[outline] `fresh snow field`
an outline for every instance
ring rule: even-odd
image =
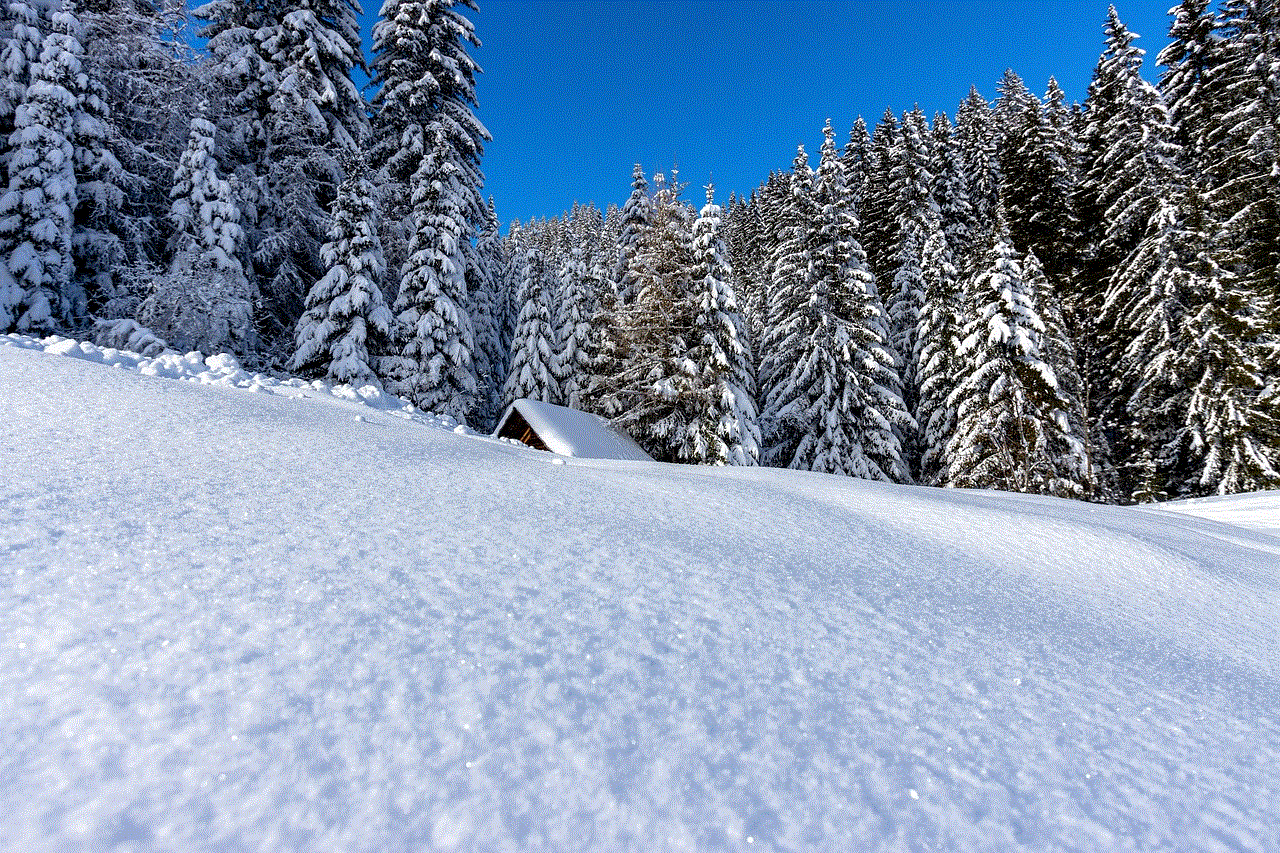
[[[1240,495],[1233,495],[1180,501],[1157,505],[1156,509],[1173,511],[1248,527],[1270,533],[1280,538],[1280,492],[1266,492]]]
[[[573,851],[1280,850],[1280,493],[1137,510],[1023,496],[891,486],[801,472],[673,467],[654,463],[568,459],[471,434],[372,393],[245,374],[228,357],[136,356],[64,340],[0,339],[0,850]]]

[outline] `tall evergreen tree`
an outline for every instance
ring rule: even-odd
[[[933,158],[930,170],[935,179],[931,192],[937,205],[941,229],[946,239],[947,251],[958,275],[962,275],[973,267],[979,251],[976,243],[978,230],[973,207],[970,201],[967,175],[955,128],[944,113],[940,112],[935,116]]]
[[[1228,0],[1223,5],[1219,37],[1215,42],[1216,56],[1208,82],[1211,106],[1217,119],[1210,127],[1205,144],[1211,149],[1205,165],[1212,181],[1209,200],[1217,221],[1223,223],[1222,241],[1216,253],[1218,263],[1238,278],[1244,288],[1269,303],[1270,322],[1266,334],[1274,341],[1280,340],[1280,232],[1280,9],[1274,0]],[[1280,373],[1280,366],[1272,363],[1269,370]]]
[[[1157,91],[1140,76],[1143,52],[1135,44],[1136,39],[1110,7],[1105,28],[1106,46],[1090,81],[1082,140],[1083,174],[1075,200],[1080,222],[1078,250],[1080,262],[1071,292],[1073,324],[1077,330],[1091,431],[1089,449],[1099,468],[1098,483],[1102,496],[1117,500],[1131,493],[1135,449],[1128,441],[1133,432],[1127,402],[1132,390],[1131,379],[1112,370],[1128,343],[1126,330],[1103,307],[1126,260],[1138,247],[1155,214],[1158,199],[1170,192],[1177,179],[1177,151],[1167,113]]]
[[[1073,191],[1072,164],[1069,159],[1073,142],[1062,125],[1062,92],[1052,79],[1044,105],[1023,87],[1012,95],[999,106],[1003,136],[1000,152],[1001,199],[1008,213],[1011,236],[1019,250],[1034,252],[1053,276],[1067,275],[1071,268],[1068,236],[1076,231],[1070,197]]]
[[[1165,69],[1160,75],[1160,90],[1168,107],[1177,142],[1191,164],[1198,168],[1190,170],[1190,177],[1199,181],[1201,168],[1205,164],[1209,134],[1217,122],[1212,83],[1213,71],[1217,54],[1215,33],[1216,17],[1209,0],[1182,0],[1174,9],[1169,33],[1170,43],[1158,54],[1157,63]],[[1208,189],[1203,183],[1199,189]]]
[[[76,189],[73,142],[79,102],[77,94],[83,83],[79,22],[70,12],[60,11],[52,14],[49,33],[43,37],[40,53],[29,69],[30,81],[14,114],[14,130],[9,140],[8,189],[0,199],[0,245],[5,271],[0,277],[0,328],[29,332],[47,331],[59,322],[71,321],[80,305],[72,285],[73,268],[72,243]]]
[[[898,143],[892,151],[894,160],[891,175],[894,194],[893,215],[896,222],[897,235],[891,270],[891,284],[886,295],[890,324],[891,345],[898,362],[904,400],[909,411],[915,414],[918,398],[917,331],[924,307],[926,285],[923,266],[925,244],[941,226],[939,210],[931,190],[935,180],[930,170],[932,157],[928,141],[930,137],[925,118],[918,108],[903,116]],[[903,435],[903,441],[912,469],[917,467],[919,454],[914,435]]]
[[[604,287],[605,275],[597,257],[603,218],[598,208],[593,205],[575,204],[563,225],[560,241],[555,323],[560,350],[558,360],[563,401],[571,408],[582,409],[587,405],[598,349],[593,339],[596,333],[593,322]]]
[[[1069,435],[1080,441],[1085,461],[1082,468],[1080,457],[1070,454],[1066,455],[1067,464],[1063,474],[1082,488],[1085,496],[1092,490],[1094,474],[1084,438],[1088,435],[1087,415],[1083,400],[1083,381],[1079,373],[1076,347],[1057,286],[1034,252],[1027,252],[1022,261],[1023,276],[1043,326],[1039,347],[1041,357],[1052,370],[1056,381],[1056,388]]]
[[[969,259],[972,254],[972,215],[960,160],[950,132],[951,125],[944,115],[939,115],[941,129],[935,154],[935,194],[939,207],[939,226],[929,233],[922,248],[921,263],[924,296],[915,337],[913,359],[916,369],[918,395],[914,414],[917,422],[918,481],[937,485],[945,472],[945,446],[955,428],[956,414],[949,401],[950,392],[958,383],[961,370],[960,350],[961,333],[968,320],[967,305],[962,287],[962,269],[970,265]]]
[[[408,256],[400,271],[398,358],[392,361],[395,382],[421,407],[446,412],[461,421],[469,417],[477,392],[472,324],[466,310],[468,267],[477,262],[470,245],[486,217],[479,164],[489,133],[474,116],[476,64],[467,53],[467,45],[480,46],[472,25],[459,8],[475,9],[470,0],[386,0],[374,29],[374,159],[385,164],[386,180],[407,187],[405,207],[392,206],[392,216],[409,222]]]
[[[559,349],[557,363],[559,369],[564,404],[572,408],[581,409],[591,373],[591,319],[595,312],[596,285],[592,278],[588,247],[575,240],[559,270],[560,315],[557,319]]]
[[[773,250],[781,238],[790,191],[790,175],[775,171],[753,195],[745,214],[745,241],[740,256],[732,259],[739,283],[738,290],[739,303],[753,341],[761,341],[769,324],[774,299],[773,262]],[[760,371],[762,364],[757,359],[757,375],[763,377]]]
[[[617,245],[617,257],[613,272],[613,280],[620,302],[624,305],[630,302],[638,289],[637,280],[639,273],[634,260],[641,236],[649,226],[653,214],[648,185],[641,164],[636,163],[633,170],[632,191],[621,212],[621,231]]]
[[[395,320],[387,306],[379,284],[386,267],[378,237],[375,191],[360,162],[351,157],[344,166],[347,174],[336,199],[330,240],[322,248],[322,260],[329,271],[311,288],[295,334],[295,352],[289,368],[310,375],[323,376],[328,382],[382,387],[373,367],[373,354],[386,350]]]
[[[816,178],[809,170],[802,147],[791,172],[795,183],[785,239],[775,254],[775,276],[779,287],[777,321],[764,345],[773,356],[765,400],[769,433],[765,451],[770,464],[887,481],[910,482],[898,435],[915,427],[903,404],[894,359],[886,345],[886,320],[860,245],[856,242],[857,218],[849,203],[842,165],[828,132]]]
[[[1088,473],[1084,445],[1071,431],[1055,374],[1042,357],[1040,347],[1045,330],[999,209],[996,230],[986,269],[975,278],[972,289],[982,312],[968,326],[962,352],[968,363],[963,381],[951,392],[958,422],[947,446],[947,486],[1080,496]]]
[[[7,164],[11,153],[11,140],[17,108],[26,100],[27,88],[31,81],[31,69],[39,60],[50,15],[60,5],[52,0],[9,0],[3,7],[3,13],[0,17],[0,168]],[[7,171],[0,171],[0,177],[5,177],[7,183]]]
[[[887,110],[875,127],[865,159],[865,182],[862,188],[863,196],[862,205],[858,213],[863,224],[862,239],[871,271],[876,277],[891,280],[894,258],[898,245],[898,220],[896,214],[897,199],[893,177],[896,150],[900,145],[901,125],[891,110]]]
[[[559,383],[558,346],[553,320],[551,287],[555,285],[553,274],[539,248],[532,246],[525,250],[520,291],[521,308],[513,339],[509,370],[504,389],[505,404],[509,405],[517,399],[525,398],[559,404],[562,392]]]
[[[862,211],[866,200],[868,186],[872,140],[864,119],[859,115],[850,131],[850,137],[841,155],[846,170],[849,196],[855,210]]]
[[[1184,432],[1179,436],[1192,460],[1192,479],[1183,488],[1192,495],[1236,493],[1280,488],[1280,419],[1267,392],[1260,362],[1249,342],[1254,341],[1264,320],[1256,315],[1247,289],[1210,261],[1199,281],[1204,288],[1194,312],[1187,317],[1187,346],[1176,355],[1180,363],[1173,366],[1175,376],[1190,373],[1196,376],[1187,405]]]
[[[693,283],[692,213],[679,197],[682,186],[673,179],[669,186],[662,175],[655,176],[650,224],[641,232],[634,259],[636,293],[633,300],[625,306],[618,319],[624,345],[614,398],[617,423],[629,431],[650,454],[662,461],[701,462],[696,443],[687,441],[691,427],[705,401],[698,396],[698,369],[689,356],[688,338],[696,310]]]
[[[421,408],[450,416],[465,424],[475,403],[477,384],[473,355],[475,348],[473,329],[466,305],[465,259],[460,245],[470,237],[464,207],[468,194],[459,187],[463,177],[450,168],[455,152],[443,132],[436,132],[430,150],[411,180],[414,229],[395,307],[397,322],[392,355],[382,361],[380,369],[392,392],[408,398]]]
[[[1010,137],[1019,133],[1028,113],[1033,107],[1038,109],[1039,103],[1018,74],[1011,69],[1006,69],[997,85],[997,97],[992,107],[992,111],[999,137],[997,147],[997,160],[1003,173],[1005,166],[1004,158],[1010,146]],[[1002,179],[1007,179],[1007,175],[1001,174]]]
[[[243,234],[229,181],[221,177],[215,156],[215,127],[200,115],[191,121],[188,145],[174,174],[170,215],[175,230],[170,243],[170,264],[139,308],[139,320],[176,347],[210,353],[229,351],[242,358],[251,357],[257,346],[252,310],[259,294],[246,276],[240,258]]]
[[[699,372],[696,382],[706,405],[691,423],[686,439],[686,457],[713,464],[754,465],[759,462],[760,440],[749,344],[745,323],[737,308],[732,282],[732,271],[726,259],[726,248],[720,236],[721,209],[714,201],[714,190],[709,184],[705,204],[693,226],[693,269],[691,277],[697,302],[688,342],[690,348],[689,357]]]
[[[775,234],[768,264],[770,274],[769,297],[762,324],[761,353],[758,375],[763,448],[761,458],[765,464],[785,467],[794,455],[804,428],[791,408],[791,398],[786,388],[790,376],[798,370],[801,354],[794,344],[801,332],[797,325],[807,305],[812,260],[807,242],[809,224],[817,218],[812,196],[813,173],[804,148],[800,146],[785,182],[786,192],[777,201]]]
[[[617,382],[630,345],[620,324],[623,311],[633,299],[637,290],[638,270],[636,255],[641,237],[648,227],[653,214],[649,188],[641,164],[637,163],[633,169],[631,195],[608,224],[608,235],[602,235],[593,277],[597,285],[584,355],[587,376],[577,389],[579,405],[604,417],[615,417],[620,411]]]
[[[1001,183],[998,157],[999,131],[992,108],[974,87],[957,108],[955,138],[967,179],[969,200],[974,216],[976,246],[983,247],[988,246],[994,230]]]

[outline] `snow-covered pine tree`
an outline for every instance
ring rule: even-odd
[[[963,378],[950,397],[958,421],[946,449],[948,486],[1050,494],[1066,497],[1083,495],[1088,459],[1083,443],[1071,431],[1066,412],[1068,406],[1058,390],[1056,375],[1040,354],[1045,330],[1009,236],[1002,209],[998,208],[996,229],[985,270],[973,279],[971,289],[981,313],[966,327],[962,353],[967,362]]]
[[[385,181],[408,187],[437,130],[444,133],[461,186],[468,196],[464,205],[467,215],[481,222],[485,205],[480,195],[481,177],[479,166],[484,144],[491,137],[473,113],[476,105],[475,82],[480,69],[468,53],[468,46],[479,47],[480,43],[464,10],[477,8],[471,0],[385,0],[373,33],[372,85],[376,90],[371,102],[375,113],[373,151],[374,161],[385,163]],[[408,203],[391,206],[407,218]]]
[[[1080,144],[1077,138],[1076,117],[1056,79],[1050,77],[1041,109],[1043,142],[1040,146],[1046,157],[1045,185],[1037,202],[1036,224],[1042,235],[1039,239],[1040,259],[1049,278],[1063,287],[1067,287],[1080,263],[1074,253],[1074,242],[1067,236],[1079,229],[1078,214],[1074,205],[1079,179]]]
[[[955,141],[963,164],[968,186],[968,195],[973,214],[975,230],[974,234],[975,244],[980,247],[988,246],[995,227],[996,209],[999,203],[1000,177],[998,158],[999,132],[993,110],[976,88],[972,87],[968,95],[959,105],[956,116]]]
[[[79,20],[66,10],[53,12],[39,55],[29,68],[29,83],[14,115],[14,129],[9,141],[8,187],[0,199],[0,254],[6,271],[0,275],[0,328],[25,332],[48,331],[56,324],[73,322],[83,304],[73,286],[72,238],[76,200],[74,149],[75,121],[79,105],[77,95],[83,83]]]
[[[477,385],[473,355],[475,344],[471,321],[466,309],[465,257],[460,244],[469,238],[469,224],[466,209],[471,192],[460,185],[468,177],[450,168],[458,153],[442,131],[436,131],[429,152],[411,179],[414,228],[394,310],[398,318],[391,355],[381,361],[379,369],[391,392],[407,398],[424,410],[445,414],[465,424],[475,404]]]
[[[682,187],[674,174],[669,185],[662,174],[656,175],[649,223],[640,233],[631,268],[635,271],[635,297],[620,311],[617,321],[623,346],[612,409],[617,412],[614,421],[631,434],[655,459],[674,462],[703,461],[690,455],[685,439],[704,402],[697,393],[698,366],[690,359],[688,338],[696,310],[693,283],[692,212],[680,198]]]
[[[1209,0],[1183,0],[1172,10],[1173,18],[1169,32],[1170,43],[1158,54],[1157,63],[1165,69],[1160,76],[1159,89],[1168,108],[1176,140],[1189,163],[1196,167],[1188,170],[1188,177],[1196,182],[1201,191],[1208,188],[1203,179],[1207,170],[1206,156],[1210,131],[1218,122],[1212,78],[1217,53],[1215,31],[1216,17]]]
[[[924,484],[935,485],[945,470],[945,446],[955,428],[955,411],[949,404],[950,391],[957,384],[959,375],[960,332],[966,321],[956,267],[952,261],[945,235],[941,230],[935,230],[923,248],[922,259],[925,299],[915,340],[915,361],[918,366],[919,390],[915,413],[918,429],[916,434],[919,459],[916,480]]]
[[[474,115],[477,66],[467,52],[467,45],[480,46],[473,27],[461,10],[476,8],[470,0],[385,0],[374,30],[373,60],[374,160],[386,163],[386,182],[406,186],[407,207],[392,207],[392,219],[411,221],[407,260],[400,271],[400,296],[396,304],[400,319],[400,358],[394,361],[395,380],[421,407],[445,412],[462,421],[470,415],[476,392],[473,331],[466,307],[467,264],[477,262],[468,247],[486,218],[479,161],[490,135]]]
[[[44,31],[48,29],[49,17],[59,4],[50,0],[9,0],[0,9],[0,179],[7,185],[8,174],[7,164],[11,154],[11,140],[17,108],[26,100],[27,89],[31,79],[31,67],[38,61],[43,47]]]
[[[918,373],[918,398],[915,415],[918,424],[917,445],[919,455],[918,482],[937,485],[945,473],[945,447],[955,429],[956,415],[949,399],[951,391],[959,382],[962,366],[960,356],[962,332],[969,319],[957,254],[952,248],[948,232],[940,228],[929,234],[922,251],[922,275],[924,283],[924,302],[915,339],[915,361]],[[959,190],[958,194],[944,197],[945,203],[967,209],[967,198],[962,187],[951,187],[948,191]]]
[[[789,175],[785,176],[786,193],[778,199],[775,220],[775,235],[768,264],[771,275],[768,288],[769,298],[762,325],[758,377],[762,444],[761,462],[778,468],[788,466],[807,427],[792,402],[789,378],[800,369],[801,354],[796,345],[806,332],[801,326],[809,298],[812,260],[807,242],[809,225],[817,219],[812,194],[813,173],[804,148],[800,145]]]
[[[81,19],[78,4],[64,3],[52,19],[51,33],[64,29],[75,40],[78,72],[68,77],[65,84],[74,100],[69,137],[72,147],[75,178],[74,191],[73,225],[71,233],[72,265],[62,296],[62,317],[64,323],[78,331],[88,327],[90,300],[96,307],[115,296],[115,271],[123,266],[124,250],[118,235],[112,232],[123,200],[121,185],[129,179],[121,173],[121,165],[107,145],[108,136],[114,135],[108,124],[109,110],[104,99],[105,90],[85,46],[96,47],[101,33],[87,29]]]
[[[502,254],[505,262],[501,274],[501,297],[499,304],[503,317],[500,327],[503,332],[502,342],[508,359],[511,351],[512,343],[519,314],[523,306],[520,300],[524,274],[525,254],[530,245],[526,228],[518,221],[512,221],[502,242],[503,248]]]
[[[634,260],[641,236],[649,226],[653,214],[647,181],[640,163],[636,163],[633,170],[632,191],[621,211],[621,230],[617,244],[616,261],[613,271],[614,288],[622,305],[628,304],[634,297],[638,289],[637,278],[639,274]]]
[[[585,393],[591,374],[591,320],[596,311],[597,283],[592,279],[589,246],[576,238],[559,270],[560,313],[557,338],[559,343],[557,365],[564,404],[575,409],[583,409]]]
[[[850,131],[849,140],[846,144],[841,156],[845,166],[849,196],[855,210],[860,212],[864,209],[868,188],[872,140],[864,119],[859,115]]]
[[[1215,40],[1213,64],[1204,88],[1214,120],[1206,136],[1206,167],[1210,180],[1209,201],[1217,221],[1223,223],[1223,235],[1215,252],[1217,262],[1234,275],[1244,289],[1270,304],[1265,309],[1271,320],[1265,333],[1277,351],[1267,354],[1268,373],[1280,376],[1280,6],[1273,0],[1226,0],[1222,7],[1220,27]]]
[[[919,395],[915,413],[918,424],[919,482],[934,485],[942,483],[945,473],[945,447],[955,428],[956,414],[948,399],[961,374],[962,362],[960,356],[962,333],[973,312],[962,285],[975,260],[973,212],[968,199],[967,183],[953,125],[944,113],[937,114],[934,125],[933,194],[938,205],[940,227],[929,234],[922,251],[922,273],[925,285],[923,306],[917,331],[915,362],[917,366]]]
[[[968,184],[962,154],[959,147],[955,128],[944,112],[938,112],[935,117],[933,130],[934,134],[933,159],[930,170],[935,179],[931,192],[938,207],[940,224],[946,239],[947,250],[958,274],[962,277],[972,270],[979,254],[976,243],[977,230],[973,208],[969,200]]]
[[[1018,144],[1025,135],[1025,126],[1028,116],[1033,110],[1038,113],[1040,104],[1017,73],[1010,69],[1006,69],[997,85],[997,96],[991,108],[997,134],[996,156],[1000,171],[1001,189],[1001,199],[1009,209],[1002,190],[1008,185],[1009,176],[1005,173],[1008,163],[1007,157],[1018,148]]]
[[[896,243],[891,261],[891,283],[885,295],[889,315],[891,348],[897,359],[904,401],[910,413],[915,416],[918,398],[917,331],[924,307],[926,286],[923,269],[923,251],[932,234],[941,229],[939,209],[931,191],[935,180],[931,171],[930,133],[923,113],[918,108],[903,115],[897,143],[892,150],[893,162],[891,173],[894,200],[892,214],[896,223]],[[913,471],[918,470],[919,452],[914,435],[901,435],[908,462]]]
[[[579,402],[588,410],[607,418],[618,416],[625,406],[619,396],[621,377],[633,345],[623,323],[624,314],[638,291],[639,263],[637,256],[640,239],[649,228],[653,214],[653,203],[641,164],[637,163],[633,169],[631,193],[602,236],[593,278],[597,282],[594,313],[590,316],[587,357],[589,377],[579,388]]]
[[[1186,335],[1193,334],[1186,317],[1209,284],[1196,280],[1204,273],[1215,274],[1203,261],[1210,235],[1196,228],[1184,199],[1195,191],[1188,187],[1177,190],[1171,186],[1171,197],[1162,198],[1144,239],[1117,272],[1106,308],[1114,323],[1124,324],[1128,342],[1114,370],[1132,387],[1127,407],[1133,451],[1127,481],[1133,484],[1129,498],[1140,501],[1160,500],[1183,494],[1191,478],[1186,442],[1182,440],[1191,386],[1195,385],[1200,367],[1187,364],[1182,352],[1190,345]]]
[[[894,360],[886,345],[887,322],[862,250],[854,235],[859,231],[856,214],[849,205],[843,170],[831,133],[826,133],[818,174],[810,173],[802,147],[791,171],[796,186],[786,220],[785,240],[775,255],[775,279],[778,285],[777,320],[765,345],[770,353],[786,353],[786,358],[771,357],[771,382],[764,394],[772,442],[765,447],[770,464],[887,481],[910,482],[910,473],[902,455],[898,434],[915,428],[902,400]]]
[[[295,333],[295,352],[289,368],[296,372],[358,387],[372,385],[382,388],[373,366],[374,355],[386,350],[395,321],[386,303],[379,284],[386,267],[378,237],[375,191],[362,162],[349,156],[343,164],[346,176],[336,196],[330,240],[321,249],[326,275],[314,284],[307,297],[306,308]]]
[[[174,175],[170,216],[174,229],[169,252],[172,259],[166,273],[158,278],[151,292],[139,307],[139,321],[176,347],[208,353],[231,352],[241,358],[249,357],[257,346],[252,312],[258,293],[247,279],[239,258],[243,233],[229,182],[220,176],[214,153],[216,128],[201,115],[191,121],[188,144]]]
[[[578,378],[577,404],[583,409],[606,417],[610,415],[605,401],[611,397],[614,379],[618,375],[621,342],[616,332],[615,319],[620,308],[620,301],[614,276],[618,249],[623,229],[621,208],[611,205],[603,223],[589,273],[593,310],[588,319],[589,326],[583,357],[585,374]]]
[[[1005,89],[996,105],[1003,136],[999,154],[1001,184],[1000,197],[1007,211],[1013,243],[1021,250],[1033,252],[1045,263],[1045,269],[1057,277],[1070,271],[1069,235],[1075,232],[1071,199],[1074,184],[1069,156],[1073,140],[1060,137],[1065,130],[1051,122],[1050,111],[1057,117],[1062,108],[1062,92],[1052,80],[1044,104],[1028,92],[1019,79],[1016,86],[1007,79],[1013,72],[1007,72]]]
[[[865,179],[862,204],[858,211],[862,224],[861,240],[866,252],[870,269],[878,280],[891,281],[894,267],[894,258],[898,245],[898,222],[895,210],[897,203],[893,173],[901,130],[900,122],[891,110],[887,109],[874,129],[865,160]]]
[[[1126,259],[1136,250],[1176,172],[1177,151],[1167,113],[1157,91],[1140,76],[1143,51],[1135,46],[1136,39],[1110,7],[1105,29],[1107,45],[1094,71],[1085,108],[1085,126],[1082,137],[1083,175],[1074,201],[1079,214],[1077,253],[1081,260],[1070,294],[1074,328],[1090,332],[1077,337],[1090,424],[1090,453],[1095,462],[1101,496],[1120,500],[1132,492],[1135,485],[1123,476],[1132,473],[1135,450],[1127,443],[1132,433],[1127,405],[1133,386],[1113,369],[1128,343],[1124,328],[1106,323],[1114,317],[1102,309]]]
[[[558,404],[562,396],[558,376],[558,346],[553,321],[550,288],[554,286],[554,271],[549,269],[541,249],[534,245],[524,249],[520,301],[522,305],[515,330],[510,357],[510,367],[504,387],[504,401],[506,406],[518,399],[525,398]]]
[[[751,202],[754,197],[740,197],[731,192],[727,205],[723,209],[718,233],[725,244],[726,260],[735,274],[735,290],[743,315],[744,322],[751,323],[743,306],[744,291],[752,289],[752,280],[759,276],[759,269],[755,267],[753,242],[759,221],[758,211],[753,211]]]
[[[1203,290],[1196,300],[1197,308],[1187,319],[1186,347],[1176,355],[1180,363],[1171,367],[1175,375],[1195,374],[1196,378],[1187,404],[1185,426],[1181,438],[1191,458],[1192,481],[1184,485],[1183,492],[1195,495],[1240,493],[1280,488],[1280,421],[1259,362],[1251,343],[1256,340],[1267,319],[1256,315],[1257,306],[1248,289],[1206,257],[1201,256],[1206,268],[1198,280]]]
[[[759,460],[760,438],[750,354],[745,322],[737,308],[732,282],[733,274],[726,258],[726,248],[720,236],[721,209],[714,201],[713,187],[708,184],[706,202],[693,226],[693,270],[691,278],[698,304],[689,335],[689,358],[700,371],[698,383],[706,404],[690,425],[686,438],[685,458],[711,464],[756,465]]]
[[[1106,27],[1107,45],[1095,70],[1086,104],[1086,123],[1083,142],[1085,150],[1085,178],[1080,191],[1090,214],[1097,217],[1097,259],[1102,263],[1100,289],[1105,291],[1107,274],[1138,244],[1165,187],[1176,152],[1167,112],[1156,89],[1140,75],[1144,51],[1135,46],[1137,36],[1129,31],[1111,6]]]
[[[741,257],[730,257],[738,282],[737,296],[752,341],[762,341],[765,329],[771,324],[770,314],[774,300],[773,277],[773,252],[782,235],[783,222],[790,192],[790,178],[787,174],[774,171],[752,196],[743,217],[744,240],[741,246]],[[757,359],[757,376],[761,366]]]
[[[1023,277],[1043,326],[1040,342],[1040,356],[1052,370],[1057,382],[1058,397],[1063,405],[1069,434],[1080,441],[1082,454],[1064,453],[1061,474],[1084,489],[1082,495],[1088,495],[1093,487],[1093,471],[1084,440],[1088,433],[1087,415],[1083,401],[1084,389],[1077,362],[1076,348],[1057,287],[1034,252],[1027,252],[1022,261]]]

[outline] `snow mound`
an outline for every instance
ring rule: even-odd
[[[457,421],[448,416],[422,412],[413,405],[370,384],[357,389],[345,384],[332,385],[319,380],[309,381],[294,377],[281,379],[264,374],[245,371],[233,354],[221,353],[208,356],[194,351],[184,354],[168,349],[149,356],[126,350],[55,336],[40,338],[11,334],[0,336],[0,347],[31,349],[124,370],[141,375],[272,394],[287,398],[347,402],[389,413],[426,425],[469,433],[465,427],[459,430]]]
[[[183,356],[145,361],[72,343],[16,341],[0,350],[0,705],[0,846],[18,851],[475,850],[491,851],[822,850],[1280,851],[1280,539],[1193,516],[1007,495],[892,486],[793,471],[697,468],[563,457],[424,425],[329,390],[256,379],[227,360]]]

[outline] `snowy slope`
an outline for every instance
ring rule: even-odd
[[[1177,512],[1250,528],[1280,537],[1280,492],[1269,492],[1222,496],[1164,503],[1151,507],[1164,511]]]
[[[3,849],[41,850],[1280,850],[1280,538],[1196,517],[1015,496],[895,487],[800,472],[725,470],[565,458],[453,431],[385,400],[247,376],[225,362],[152,363],[79,347],[68,359],[20,338],[0,350],[0,834]]]

